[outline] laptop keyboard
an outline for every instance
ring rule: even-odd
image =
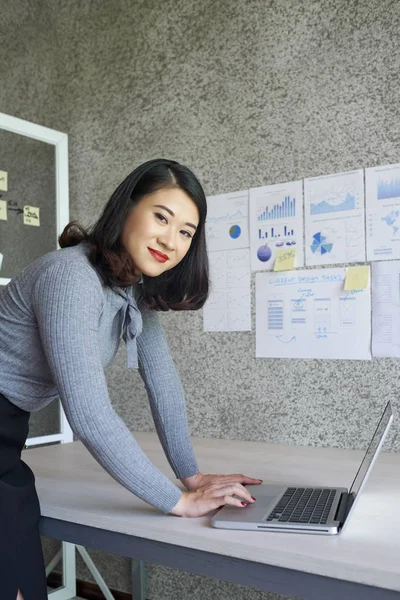
[[[336,493],[336,489],[292,488],[288,488],[280,500],[266,520],[269,521],[277,521],[282,523],[291,522],[301,523],[324,524],[326,523]]]

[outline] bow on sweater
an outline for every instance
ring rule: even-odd
[[[123,312],[123,323],[121,336],[125,341],[127,349],[127,364],[128,368],[138,368],[138,355],[136,338],[142,331],[142,319],[140,311],[137,306],[135,299],[131,295],[121,288],[114,291],[125,301],[121,309]]]

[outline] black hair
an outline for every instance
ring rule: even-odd
[[[132,258],[124,248],[121,241],[124,224],[133,207],[145,196],[163,188],[178,188],[185,192],[195,203],[199,213],[199,222],[187,254],[176,266],[155,277],[142,276],[143,301],[150,308],[156,310],[197,310],[203,306],[208,296],[209,288],[209,268],[206,248],[205,225],[207,210],[206,198],[201,184],[191,170],[175,161],[163,159],[154,159],[144,163],[131,172],[113,192],[100,217],[88,232],[74,220],[68,224],[59,238],[60,247],[72,246],[85,241],[90,245],[90,261],[98,270],[105,284],[111,287],[127,287],[136,282],[138,278]]]

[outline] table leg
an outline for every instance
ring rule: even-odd
[[[145,569],[145,565],[144,561],[138,561],[132,560],[132,598],[135,600],[146,600]]]

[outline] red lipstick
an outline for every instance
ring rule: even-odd
[[[166,255],[158,251],[151,248],[148,248],[149,251],[154,258],[158,261],[162,263],[166,262],[167,261],[169,257]]]

